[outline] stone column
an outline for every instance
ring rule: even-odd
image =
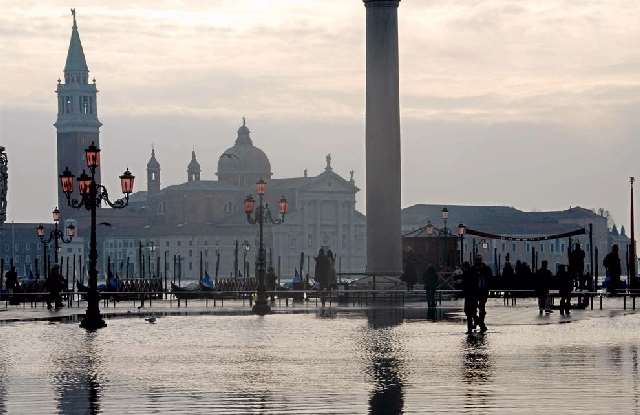
[[[366,198],[367,220],[367,272],[396,274],[402,271],[401,225],[401,157],[399,99],[399,63],[397,9],[400,0],[363,0],[366,8]]]

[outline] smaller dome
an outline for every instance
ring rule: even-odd
[[[236,145],[240,144],[249,145],[253,145],[252,141],[250,137],[250,131],[248,127],[246,125],[246,119],[244,116],[242,119],[242,124],[239,128],[237,132],[237,134]]]

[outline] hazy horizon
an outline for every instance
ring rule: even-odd
[[[357,209],[364,211],[364,8],[361,0],[261,0],[180,1],[88,1],[76,5],[60,1],[38,2],[1,0],[0,31],[1,81],[0,144],[6,145],[10,160],[9,221],[45,221],[56,202],[55,142],[56,80],[62,76],[72,24],[69,7],[76,7],[79,31],[91,76],[97,79],[104,181],[117,196],[117,176],[128,166],[137,177],[136,190],[146,190],[145,169],[152,143],[162,166],[162,186],[184,182],[192,148],[196,148],[204,179],[214,180],[219,154],[232,145],[244,115],[255,145],[263,149],[270,159],[274,177],[302,176],[305,167],[311,176],[323,171],[326,153],[332,153],[334,169],[346,178],[352,169],[359,188]],[[567,0],[522,1],[488,0],[464,4],[449,0],[417,1],[403,0],[399,7],[403,183],[403,206],[425,203],[504,205],[525,209],[554,210],[577,206],[610,209],[615,221],[628,227],[628,176],[640,174],[633,166],[640,147],[633,134],[640,130],[640,44],[640,3],[624,0],[595,0],[577,3]]]

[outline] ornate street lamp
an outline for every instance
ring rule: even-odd
[[[460,223],[458,226],[458,235],[460,239],[460,263],[461,267],[464,262],[464,237],[466,230],[466,228],[464,224]]]
[[[443,207],[441,212],[442,218],[444,225],[443,229],[445,237],[448,234],[447,223],[449,216],[448,208],[447,207]]]
[[[266,290],[265,289],[266,255],[263,238],[263,228],[265,223],[276,224],[280,224],[284,222],[284,218],[288,211],[288,202],[283,195],[278,203],[280,218],[274,218],[271,213],[268,204],[264,205],[264,195],[266,192],[266,182],[261,179],[256,183],[256,191],[259,201],[258,207],[256,210],[256,200],[250,195],[246,197],[244,204],[244,209],[249,224],[259,224],[259,248],[257,261],[258,285],[256,302],[253,308],[253,312],[259,315],[264,315],[270,312],[271,308],[267,302]]]
[[[49,234],[48,239],[45,235],[45,228],[41,223],[36,229],[36,234],[43,245],[43,261],[44,277],[47,277],[49,271],[47,250],[48,246],[52,241],[54,244],[54,263],[58,264],[59,241],[66,244],[71,243],[76,231],[75,225],[71,224],[68,225],[64,233],[59,229],[60,213],[57,207],[53,210],[52,215],[54,224],[54,228]]]
[[[78,178],[78,189],[80,196],[79,200],[70,198],[74,187],[75,175],[66,168],[60,176],[60,184],[70,207],[78,209],[85,208],[90,212],[91,221],[89,263],[89,284],[87,296],[87,310],[80,326],[88,330],[94,330],[107,326],[100,314],[99,305],[99,295],[97,289],[97,255],[96,217],[97,209],[104,200],[111,208],[118,209],[126,207],[129,201],[129,196],[133,191],[134,182],[135,178],[128,169],[120,176],[121,188],[124,198],[113,201],[110,200],[106,187],[96,182],[96,171],[100,164],[100,150],[93,142],[85,151],[85,159],[90,176],[84,170]]]

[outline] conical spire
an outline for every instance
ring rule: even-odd
[[[75,9],[70,9],[73,17],[73,22],[72,31],[68,53],[64,70],[66,72],[88,72],[88,68],[82,46],[77,26],[75,13]]]
[[[152,145],[152,150],[150,159],[147,164],[147,167],[150,168],[155,169],[159,169],[160,167],[160,165],[155,156],[155,149]]]
[[[188,178],[188,182],[200,181],[201,168],[199,163],[196,158],[196,153],[194,148],[192,151],[192,159],[188,165],[187,170]]]

